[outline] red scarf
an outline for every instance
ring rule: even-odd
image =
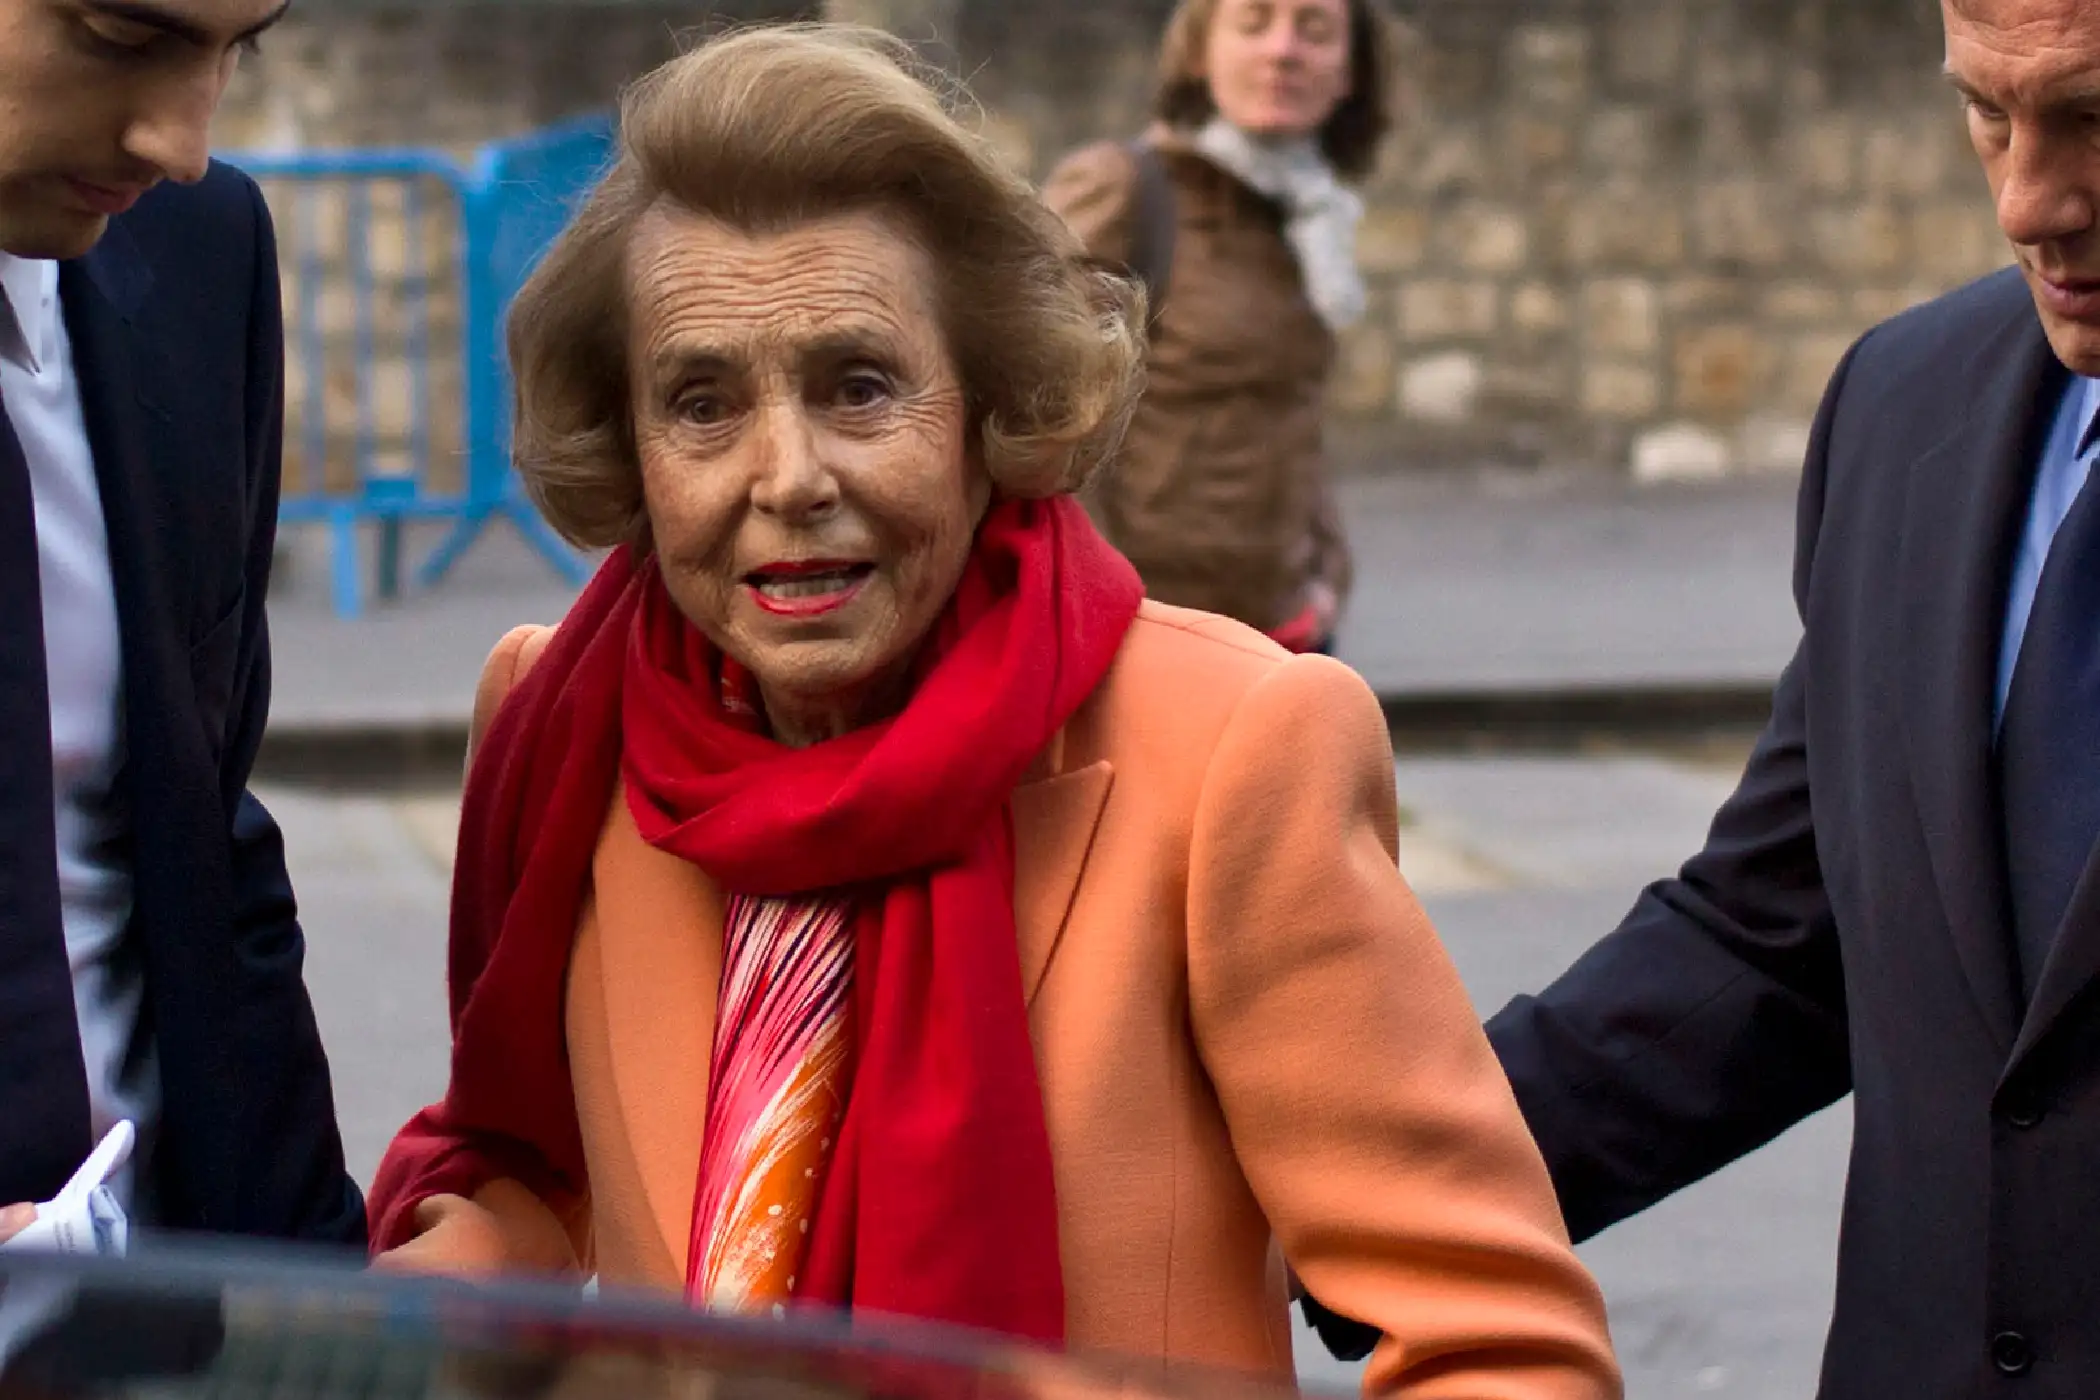
[[[799,751],[750,732],[721,706],[718,653],[672,607],[655,568],[623,549],[607,561],[491,726],[465,792],[454,890],[449,974],[454,1051],[447,1097],[416,1116],[393,1142],[369,1193],[375,1251],[412,1238],[416,1203],[508,1176],[552,1200],[584,1188],[585,1168],[565,1047],[563,986],[590,867],[616,777],[623,777],[641,835],[740,893],[770,896],[857,885],[867,910],[857,932],[852,1096],[820,1198],[798,1299],[1061,1342],[1064,1304],[1050,1155],[1020,979],[1013,916],[1013,851],[1007,799],[1032,762],[1105,676],[1142,597],[1136,575],[1069,500],[998,503],[982,525],[969,566],[921,661],[918,688],[900,716]]]

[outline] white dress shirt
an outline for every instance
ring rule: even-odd
[[[147,1213],[136,1189],[160,1103],[157,1064],[140,1026],[144,969],[126,935],[132,911],[132,874],[124,854],[130,823],[129,805],[115,782],[125,758],[120,637],[104,515],[58,291],[58,265],[0,254],[0,342],[0,394],[25,456],[34,497],[49,694],[60,895],[95,1136],[128,1117],[141,1131],[133,1162],[110,1183],[134,1221]]]

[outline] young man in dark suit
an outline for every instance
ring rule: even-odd
[[[119,1119],[139,1126],[139,1150],[115,1184],[133,1220],[153,1227],[364,1243],[361,1193],[345,1171],[327,1069],[301,972],[303,945],[277,827],[245,788],[267,712],[269,676],[265,610],[280,473],[282,350],[276,258],[270,219],[253,183],[207,158],[207,125],[239,58],[282,14],[282,0],[0,0],[0,1204],[0,1237],[17,1231]]]
[[[1815,427],[1803,478],[1795,588],[1805,632],[1739,788],[1718,814],[1704,850],[1642,896],[1625,922],[1542,994],[1514,1001],[1489,1026],[1578,1237],[1591,1235],[1750,1151],[1849,1091],[1855,1097],[1854,1145],[1821,1393],[1831,1400],[2100,1396],[2100,860],[2100,475],[2100,27],[2094,0],[1943,0],[1946,64],[2017,265],[1868,331],[1836,370]]]

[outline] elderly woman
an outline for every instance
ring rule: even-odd
[[[1110,538],[1137,565],[1152,598],[1234,616],[1294,650],[1326,650],[1351,582],[1351,559],[1326,476],[1321,421],[1339,334],[1363,316],[1367,297],[1353,252],[1362,203],[1350,186],[1370,172],[1386,129],[1392,62],[1388,20],[1375,0],[1180,0],[1165,29],[1152,127],[1138,143],[1100,143],[1072,153],[1052,172],[1043,193],[1093,253],[1137,271],[1153,299],[1148,388],[1118,460],[1093,489],[1089,504]]]
[[[512,318],[520,465],[548,516],[579,544],[619,546],[559,628],[508,637],[486,670],[462,823],[451,952],[454,1054],[448,1095],[402,1130],[371,1191],[377,1248],[388,1265],[459,1271],[548,1271],[682,1293],[703,1306],[773,1312],[804,1302],[936,1320],[1035,1341],[1290,1374],[1285,1258],[1325,1300],[1383,1330],[1368,1389],[1420,1397],[1603,1397],[1617,1392],[1599,1293],[1570,1250],[1542,1164],[1448,960],[1397,870],[1391,757],[1376,701],[1342,665],[1289,655],[1238,623],[1142,601],[1138,579],[1068,495],[1117,442],[1140,378],[1135,291],[1082,256],[1068,232],[874,35],[801,27],[744,31],[702,46],[650,76],[626,100],[619,161],[526,287]]]

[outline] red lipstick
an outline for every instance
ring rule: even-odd
[[[764,611],[782,617],[809,618],[836,611],[855,599],[873,572],[873,565],[862,561],[827,559],[774,561],[744,576],[744,585],[754,603]]]

